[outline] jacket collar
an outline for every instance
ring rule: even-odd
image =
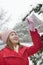
[[[18,53],[15,51],[11,49],[6,46],[2,51],[3,57],[21,57],[24,53],[26,49],[26,47],[25,46],[21,47],[19,45],[18,52]]]

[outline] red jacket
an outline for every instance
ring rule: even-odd
[[[30,31],[31,37],[32,37],[33,45],[34,46],[28,47],[24,47],[26,46],[20,47],[19,45],[19,52],[18,53],[14,51],[6,46],[5,48],[0,51],[0,65],[29,65],[28,57],[32,55],[38,51],[38,49],[39,51],[41,47],[42,49],[42,43],[39,35],[37,31],[37,30],[34,32]]]

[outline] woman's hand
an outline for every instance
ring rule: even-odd
[[[35,24],[32,18],[28,18],[30,19],[26,18],[26,20],[30,30],[33,31],[35,31]]]

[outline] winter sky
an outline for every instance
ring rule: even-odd
[[[12,21],[11,19],[7,26],[11,28],[13,28],[17,23],[21,21],[21,20],[26,14],[27,12],[28,14],[29,9],[30,11],[33,6],[34,7],[37,3],[43,3],[43,0],[0,0],[0,8],[2,8],[6,11],[8,12],[8,16],[11,15]],[[31,8],[31,6],[29,5],[33,5]]]

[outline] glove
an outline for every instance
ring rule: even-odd
[[[32,18],[28,18],[30,19],[26,18],[27,23],[29,27],[29,30],[34,31],[35,31],[35,24]]]

